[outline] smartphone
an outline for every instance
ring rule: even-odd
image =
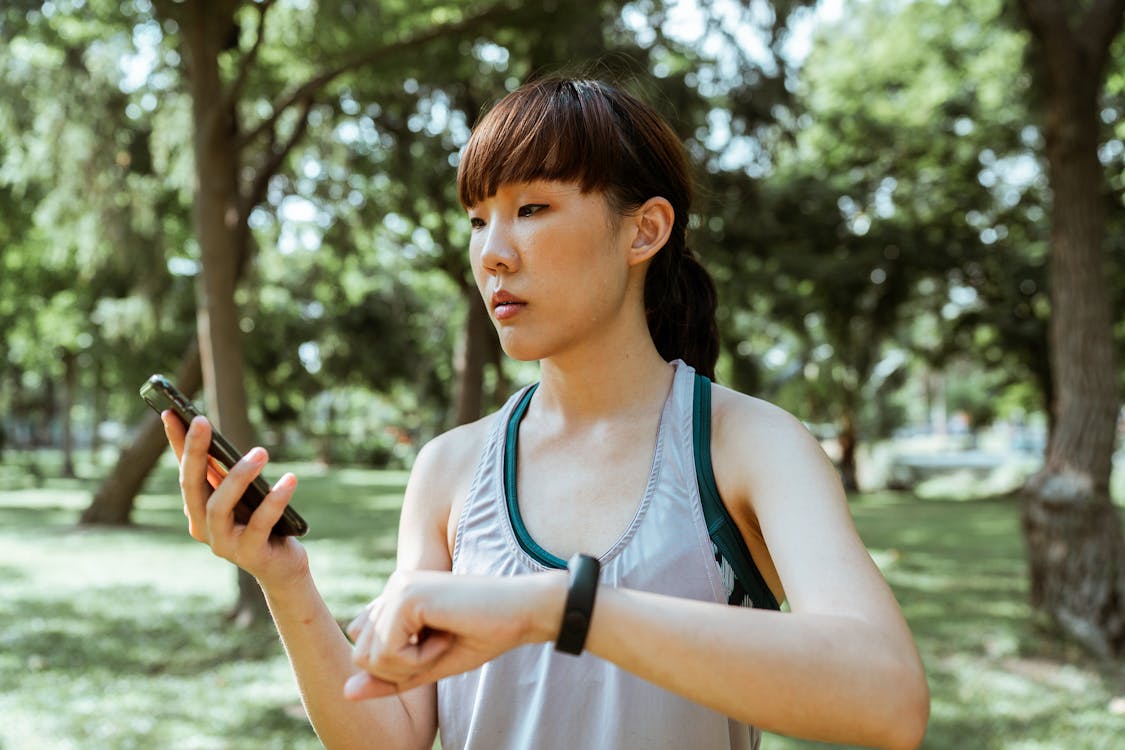
[[[163,375],[153,374],[140,388],[140,396],[158,413],[171,409],[187,427],[193,418],[203,413]],[[212,437],[208,452],[210,467],[220,476],[224,477],[243,455],[220,433],[212,427]],[[247,489],[233,511],[236,522],[246,525],[251,515],[271,489],[270,484],[259,475]],[[307,522],[291,507],[287,507],[271,531],[272,536],[302,536],[308,532]]]

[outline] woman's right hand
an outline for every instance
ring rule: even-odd
[[[294,537],[271,537],[270,532],[290,502],[297,484],[296,476],[288,472],[279,479],[245,525],[234,520],[234,507],[255,477],[260,473],[269,459],[265,449],[257,447],[250,451],[223,477],[209,466],[207,450],[211,439],[211,426],[206,418],[197,416],[186,430],[178,417],[169,410],[161,414],[166,434],[180,464],[180,486],[191,537],[210,546],[213,553],[237,565],[255,577],[265,587],[292,582],[308,573],[307,555],[302,545]]]

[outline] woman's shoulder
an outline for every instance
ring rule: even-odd
[[[722,386],[715,386],[712,391],[713,451],[717,470],[723,465],[727,470],[728,483],[740,487],[747,499],[763,494],[755,491],[780,482],[787,483],[795,474],[818,475],[829,481],[835,478],[835,472],[819,441],[798,418],[784,409],[763,399],[747,395]]]
[[[773,440],[782,439],[804,441],[813,437],[801,421],[788,411],[768,401],[713,383],[712,390],[712,416],[716,426],[715,432],[717,436],[750,441]]]
[[[451,429],[426,442],[414,461],[404,499],[399,539],[399,566],[406,568],[450,569],[456,524],[465,498],[469,492],[479,461],[496,418],[495,414]]]
[[[415,471],[422,469],[429,475],[431,469],[436,469],[438,476],[450,477],[473,469],[478,461],[498,417],[497,412],[472,422],[457,426],[434,437],[422,447],[415,462]]]

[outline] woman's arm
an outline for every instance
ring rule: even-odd
[[[650,681],[732,717],[767,730],[814,740],[887,748],[916,748],[922,740],[928,711],[928,697],[921,671],[879,627],[843,615],[791,614],[722,606],[627,590],[603,588],[600,592],[586,649]]]
[[[889,748],[914,748],[921,742],[929,711],[929,694],[918,653],[897,603],[856,533],[837,474],[816,441],[795,418],[768,404],[717,387],[715,394],[712,461],[722,495],[742,527],[751,518],[762,530],[769,555],[789,601],[789,614],[721,607],[623,590],[601,590],[586,648],[637,675],[760,728],[805,738]]]
[[[586,649],[664,688],[745,722],[770,730],[807,738],[889,748],[914,748],[921,742],[928,715],[929,696],[921,662],[897,603],[855,532],[836,473],[813,438],[789,414],[728,391],[716,398],[713,457],[719,486],[737,518],[752,513],[761,529],[791,605],[788,613],[747,609],[602,586],[598,593]],[[566,577],[553,573],[501,579],[403,573],[390,585],[382,608],[358,624],[357,664],[373,676],[355,697],[384,695],[479,666],[499,653],[525,643],[553,641],[557,637],[565,596]]]
[[[268,533],[292,497],[297,481],[291,474],[281,478],[244,527],[233,522],[233,508],[248,485],[265,465],[266,455],[260,448],[250,452],[211,493],[206,480],[206,448],[210,439],[210,425],[203,419],[195,420],[187,434],[178,419],[166,413],[164,420],[167,435],[181,463],[181,486],[192,537],[210,546],[213,552],[253,574],[261,586],[295,674],[306,711],[321,741],[331,750],[370,747],[430,750],[436,730],[436,690],[431,684],[382,700],[360,704],[344,699],[343,685],[355,672],[351,646],[317,590],[303,546],[293,538],[271,539]],[[400,528],[399,567],[407,569],[450,569],[445,530],[449,507],[441,483],[429,479],[448,475],[434,470],[436,448],[426,447],[420,454],[408,484]]]
[[[812,739],[895,748],[914,748],[922,741],[929,710],[929,694],[921,662],[898,604],[855,531],[837,473],[810,434],[793,417],[765,403],[717,387],[715,394],[713,461],[720,490],[738,521],[754,519],[760,528],[789,603],[790,613],[722,607],[623,590],[600,590],[588,643],[589,650],[636,674],[726,714],[765,729]]]
[[[317,590],[311,576],[304,576],[285,586],[263,587],[270,610],[296,677],[303,704],[320,741],[330,750],[377,747],[428,750],[432,745],[436,726],[434,686],[423,686],[401,696],[390,697],[361,706],[343,698],[343,684],[355,671],[351,656],[351,647]]]

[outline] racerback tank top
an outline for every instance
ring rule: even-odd
[[[552,643],[518,647],[472,671],[438,681],[439,728],[443,750],[513,750],[632,749],[748,750],[759,747],[759,731],[654,685],[588,652],[576,657],[556,652]],[[634,517],[618,540],[600,555],[602,584],[724,604],[728,601],[701,507],[693,454],[692,419],[694,372],[688,365],[676,360],[672,389],[663,407],[649,479]],[[504,462],[507,426],[527,388],[511,397],[498,414],[458,522],[452,565],[454,574],[509,576],[536,573],[549,568],[518,543],[506,500]]]

